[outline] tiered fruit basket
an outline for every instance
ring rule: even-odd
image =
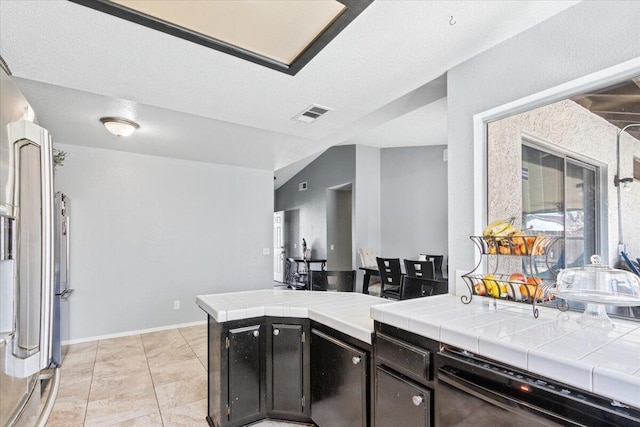
[[[462,276],[469,290],[469,294],[461,297],[462,302],[466,304],[470,303],[474,295],[491,298],[495,300],[499,299],[515,301],[532,304],[534,317],[538,317],[537,303],[550,300],[554,298],[549,291],[554,282],[556,272],[550,262],[549,255],[552,251],[552,247],[558,242],[561,236],[538,235],[532,236],[520,234],[513,236],[470,236],[482,256],[478,263],[472,271]],[[518,257],[528,257],[528,278],[522,273],[498,273],[501,259],[514,259]],[[552,277],[544,280],[534,274],[537,260],[543,256],[546,269]],[[493,267],[488,274],[476,273],[485,258],[484,255],[493,258]]]

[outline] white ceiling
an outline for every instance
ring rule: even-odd
[[[465,60],[574,5],[577,1],[375,1],[294,77],[67,1],[0,1],[0,6],[0,53],[35,110],[41,124],[49,129],[57,142],[273,170],[289,165],[337,144],[355,143],[380,147],[437,144],[446,141],[446,100],[435,100],[427,84]],[[98,118],[104,116],[122,116],[139,122],[140,130],[128,139],[118,140],[101,128]],[[290,119],[313,102],[335,109],[312,124],[302,124]]]

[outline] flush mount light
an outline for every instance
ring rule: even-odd
[[[100,119],[100,120],[109,132],[119,137],[122,136],[128,136],[132,134],[139,128],[138,124],[132,121],[123,118],[111,117],[104,117]]]

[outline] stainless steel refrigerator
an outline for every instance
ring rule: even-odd
[[[51,139],[47,130],[35,124],[33,111],[5,70],[0,66],[0,361],[0,426],[35,426],[44,425],[56,394],[59,377],[57,368],[52,370],[52,333],[54,290],[54,217],[53,168]],[[41,378],[53,377],[52,392],[42,411],[39,410]]]

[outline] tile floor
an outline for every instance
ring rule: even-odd
[[[192,427],[209,426],[205,419],[207,407],[206,338],[206,324],[196,326],[71,345],[67,347],[61,370],[61,381],[57,399],[47,427],[104,426],[187,426]],[[266,421],[253,426],[274,427],[293,425],[270,421]]]

